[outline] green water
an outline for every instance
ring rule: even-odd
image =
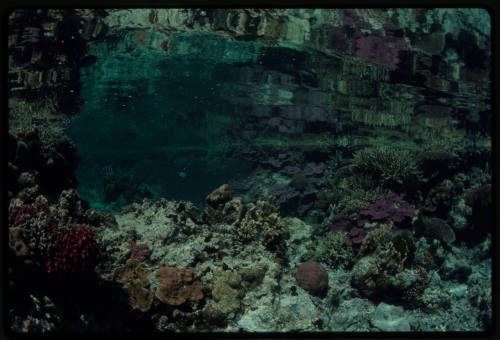
[[[82,87],[81,97],[85,100],[84,112],[69,126],[68,133],[81,150],[83,159],[77,170],[80,194],[96,207],[116,209],[144,197],[165,197],[178,200],[191,200],[201,206],[205,197],[212,189],[237,177],[245,177],[253,168],[245,161],[228,157],[227,149],[237,147],[237,128],[244,123],[245,114],[252,99],[243,95],[237,103],[227,99],[228,88],[238,79],[237,69],[231,64],[235,62],[255,62],[258,43],[237,42],[231,43],[221,37],[195,34],[190,37],[180,33],[174,40],[177,48],[167,53],[161,53],[156,49],[134,44],[131,32],[94,44],[90,52],[98,57],[97,63],[81,70]]]

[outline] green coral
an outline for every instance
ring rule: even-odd
[[[322,189],[324,190],[319,191],[316,197],[316,199],[313,206],[315,210],[316,209],[323,210],[327,210],[331,203],[333,203],[335,198],[335,193],[332,192],[327,189]]]
[[[302,173],[296,173],[292,178],[289,185],[300,191],[304,190],[308,183],[307,177]]]
[[[362,149],[358,151],[354,154],[353,165],[356,171],[361,174],[366,174],[377,180],[383,186],[387,188],[401,187],[406,185],[415,183],[419,180],[421,176],[412,152],[411,151],[385,146],[375,146]]]
[[[365,209],[379,197],[386,195],[390,192],[385,189],[378,187],[374,189],[369,190],[365,190],[361,188],[351,187],[351,190],[347,185],[343,191],[338,203],[338,211],[347,215],[350,215],[354,213],[359,213],[360,210]]]
[[[244,242],[257,238],[269,249],[278,249],[282,243],[288,236],[288,229],[286,224],[281,219],[279,215],[279,208],[277,202],[271,198],[259,199],[256,203],[247,203],[245,214],[238,225],[237,223],[236,229],[238,238]]]
[[[416,246],[412,234],[408,231],[404,230],[395,235],[392,239],[393,247],[406,258],[405,263],[411,264],[415,256]]]
[[[390,243],[392,236],[392,223],[386,223],[388,224],[383,224],[369,232],[367,234],[364,238],[358,252],[358,255],[362,256],[374,253],[381,247],[385,246],[388,243]]]
[[[351,264],[353,257],[354,259],[352,247],[346,245],[344,241],[347,232],[341,232],[333,233],[329,232],[321,241],[320,246],[316,251],[316,253],[311,257],[319,262],[327,264],[333,267],[345,268]]]

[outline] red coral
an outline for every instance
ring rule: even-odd
[[[131,242],[130,245],[130,251],[131,251],[130,255],[130,259],[135,259],[139,261],[142,261],[150,255],[151,251],[146,244],[136,244],[135,242]]]
[[[85,226],[75,227],[68,230],[61,230],[58,234],[56,240],[56,254],[46,261],[46,265],[48,273],[55,273],[62,274],[70,272],[82,272],[90,270],[92,267],[97,248],[97,246],[94,235],[90,227]]]

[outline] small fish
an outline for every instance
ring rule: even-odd
[[[113,169],[111,165],[106,165],[102,168],[104,171],[105,175],[112,175],[113,173]]]
[[[179,171],[181,172],[178,172],[179,177],[184,178],[188,177],[187,176],[187,173],[183,171]]]

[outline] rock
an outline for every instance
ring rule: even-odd
[[[404,310],[402,307],[389,305],[382,302],[377,306],[375,310],[372,314],[370,321],[372,325],[382,331],[389,332],[409,332],[411,329],[409,322],[405,319],[400,316],[404,314]]]
[[[22,173],[21,173],[18,179],[19,188],[21,189],[35,185],[35,176],[32,174],[28,172],[24,172]]]

